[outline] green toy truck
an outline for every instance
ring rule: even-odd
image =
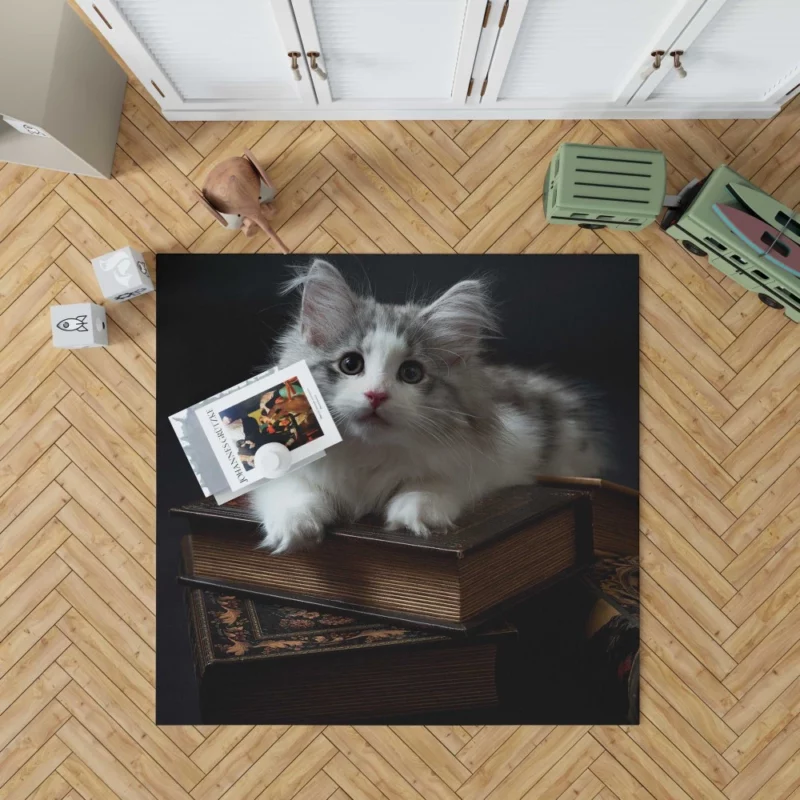
[[[666,159],[660,151],[621,148],[565,143],[560,146],[548,169],[544,184],[543,199],[547,220],[552,223],[578,224],[582,228],[611,228],[625,230],[640,230],[655,221],[662,210],[666,188]]]
[[[548,168],[544,183],[543,200],[547,221],[553,224],[572,224],[591,229],[609,228],[637,231],[656,221],[665,205],[667,209],[660,223],[661,228],[695,256],[707,256],[711,264],[745,288],[756,293],[767,306],[783,310],[790,319],[800,323],[800,274],[775,264],[774,260],[759,253],[729,227],[714,209],[715,204],[751,213],[728,188],[729,184],[749,187],[759,193],[761,204],[768,196],[729,167],[722,165],[701,181],[691,181],[678,196],[666,196],[666,159],[660,151],[565,143],[560,146]],[[800,243],[800,235],[794,226],[800,223],[789,210],[772,200],[771,206],[781,208],[777,221],[768,220],[796,243]]]
[[[762,302],[771,307],[785,310],[786,315],[795,322],[800,322],[800,277],[771,263],[768,259],[763,258],[732,231],[713,210],[714,204],[724,204],[746,211],[736,196],[727,189],[728,184],[744,185],[760,191],[751,183],[727,166],[719,166],[704,180],[682,195],[680,206],[666,210],[660,226],[666,233],[677,240],[691,253],[698,256],[708,256],[710,263],[726,275],[747,289],[757,293]]]

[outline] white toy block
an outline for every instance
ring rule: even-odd
[[[155,290],[142,254],[128,246],[116,251],[102,255],[92,260],[94,271],[104,297],[116,301],[123,301]]]
[[[53,345],[58,348],[75,349],[89,347],[106,346],[108,342],[106,315],[105,309],[98,305],[89,302],[69,305],[56,305],[50,307]]]

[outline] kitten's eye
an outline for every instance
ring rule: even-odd
[[[415,361],[407,361],[400,365],[398,373],[399,378],[404,382],[412,384],[419,383],[422,379],[424,375],[424,370],[421,364]]]
[[[352,352],[344,355],[339,362],[339,367],[342,372],[347,375],[356,375],[362,372],[364,367],[364,361],[362,356],[356,352]]]

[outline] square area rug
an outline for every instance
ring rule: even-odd
[[[203,494],[169,421],[169,416],[271,367],[276,339],[297,316],[301,292],[281,293],[294,268],[310,264],[315,257],[304,255],[160,255],[157,260],[157,724],[341,722],[403,722],[429,724],[625,724],[638,723],[638,475],[639,361],[638,256],[606,255],[431,256],[413,255],[319,256],[334,266],[357,294],[374,296],[381,304],[430,303],[461,280],[483,279],[501,330],[486,341],[486,362],[538,370],[567,382],[590,410],[605,453],[598,481],[582,485],[593,533],[596,563],[505,611],[492,630],[451,639],[417,629],[317,608],[293,607],[227,591],[191,592],[176,579],[181,571],[181,540],[188,530],[187,521],[169,510],[202,500]],[[484,672],[475,678],[463,653],[488,654]],[[462,691],[434,679],[450,670],[464,681]],[[363,698],[372,691],[376,699],[367,706]],[[386,638],[395,641],[387,658]],[[414,706],[415,696],[430,699]]]

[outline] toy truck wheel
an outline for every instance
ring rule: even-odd
[[[769,307],[780,310],[785,308],[783,305],[770,296],[763,293],[759,293],[758,297],[761,301],[763,303]]]
[[[598,229],[603,229],[607,227],[601,224],[591,223],[578,223],[578,227],[591,230]]]
[[[689,252],[699,257],[706,257],[708,252],[704,251],[692,242],[688,240],[683,240],[682,243],[683,247]]]

